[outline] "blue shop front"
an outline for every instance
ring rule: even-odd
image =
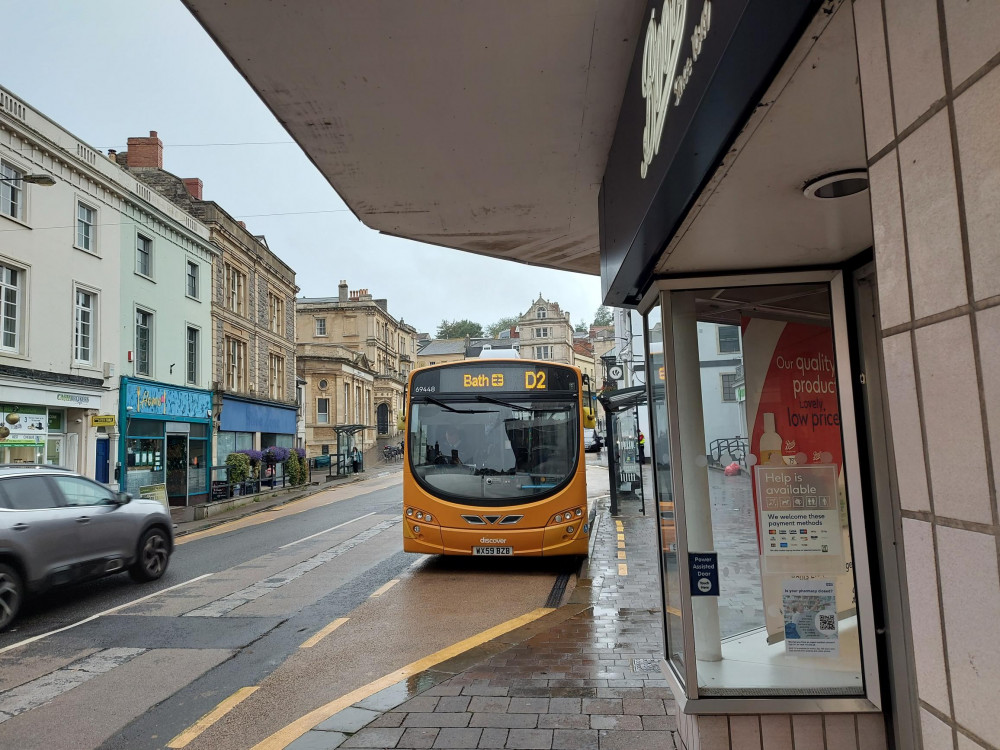
[[[216,465],[224,464],[227,456],[234,451],[251,449],[263,450],[274,445],[290,449],[295,447],[297,416],[297,406],[226,395],[222,398],[216,458]]]
[[[134,496],[146,496],[168,501],[171,506],[185,506],[206,502],[209,498],[209,468],[211,464],[212,395],[210,391],[173,386],[146,380],[138,380],[122,377],[119,403],[119,421],[125,428],[126,439],[119,444],[118,475],[120,488]]]

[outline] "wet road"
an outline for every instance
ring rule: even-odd
[[[568,570],[567,561],[444,559],[401,552],[399,473],[325,491],[301,501],[180,539],[167,575],[154,585],[139,586],[120,575],[39,600],[28,606],[16,631],[0,634],[0,748],[158,748],[167,747],[248,748],[313,709],[415,661],[545,605],[558,576]],[[208,712],[233,695],[238,704],[196,737],[181,734]]]

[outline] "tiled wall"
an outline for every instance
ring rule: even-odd
[[[1000,471],[1000,67],[1000,0],[854,0],[868,154],[885,367],[903,526],[909,603],[924,749],[970,750],[1000,747],[1000,526],[996,489]]]
[[[879,714],[777,715],[725,716],[694,716],[677,712],[678,731],[683,750],[886,750],[883,716]]]

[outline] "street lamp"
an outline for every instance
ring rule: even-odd
[[[52,186],[56,184],[56,180],[52,176],[45,174],[28,174],[18,177],[0,177],[0,181],[21,182],[43,186]]]

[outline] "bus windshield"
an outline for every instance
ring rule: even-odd
[[[573,399],[524,399],[506,392],[501,399],[483,395],[452,400],[444,396],[417,398],[411,406],[408,460],[416,480],[436,496],[469,505],[502,506],[536,501],[551,493],[569,479],[576,470],[579,448],[577,401]]]

